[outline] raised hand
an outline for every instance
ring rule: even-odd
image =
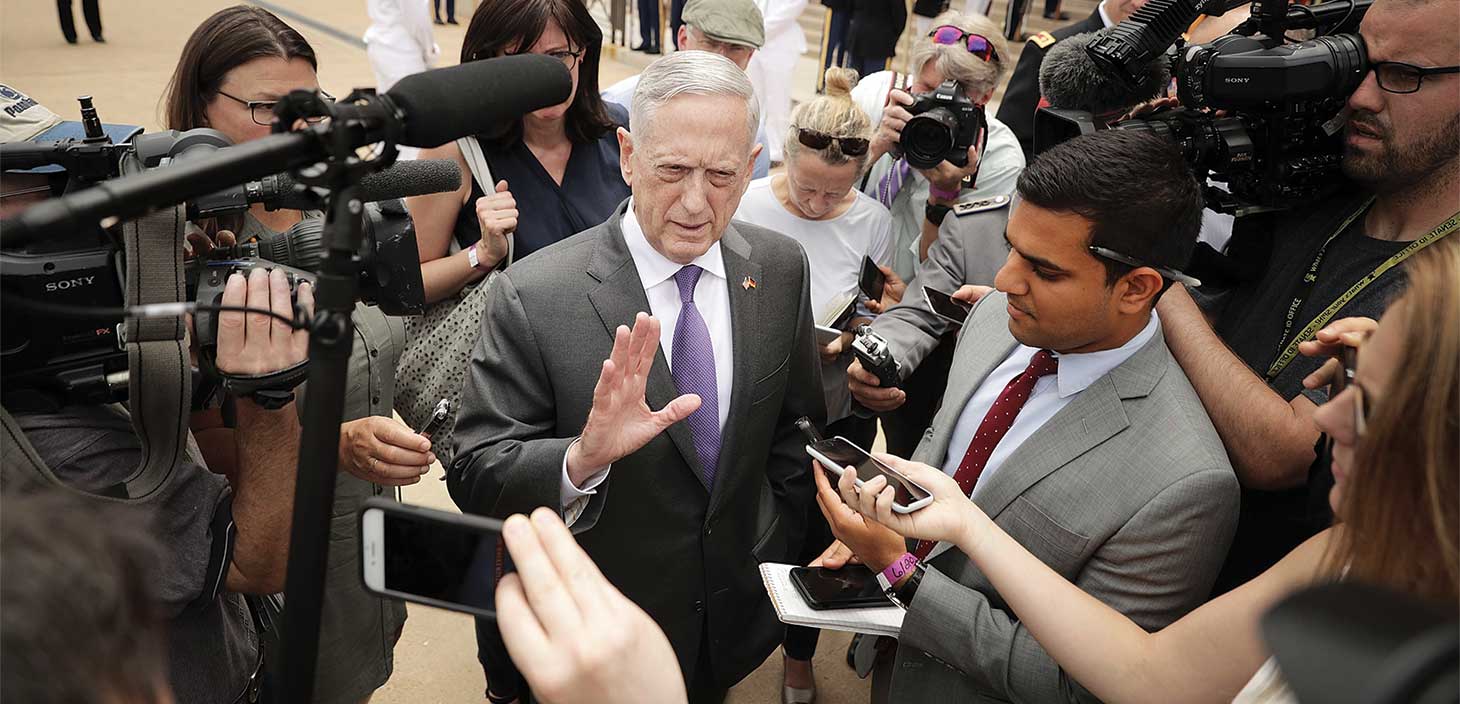
[[[946,541],[958,543],[971,536],[982,512],[963,492],[957,481],[939,469],[921,463],[905,460],[883,453],[875,453],[876,458],[910,480],[929,490],[933,495],[933,502],[922,508],[903,515],[892,510],[895,492],[880,475],[857,489],[849,473],[838,482],[839,497],[856,511],[906,537],[923,540]]]
[[[516,230],[519,213],[515,199],[508,189],[508,182],[503,180],[496,183],[495,192],[477,199],[475,206],[481,232],[481,237],[475,245],[479,259],[483,266],[494,266],[508,255],[508,235]]]
[[[656,318],[641,312],[636,317],[634,327],[618,326],[610,356],[604,363],[594,393],[593,404],[579,441],[571,445],[566,460],[570,480],[579,487],[586,479],[607,466],[638,450],[671,425],[687,417],[699,407],[701,400],[696,394],[680,395],[659,411],[651,410],[645,399],[645,389],[659,343],[661,326]]]

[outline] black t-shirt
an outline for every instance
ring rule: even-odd
[[[166,557],[150,576],[149,591],[168,617],[170,680],[177,701],[228,704],[241,695],[258,661],[258,636],[243,596],[222,590],[221,570],[226,569],[231,548],[217,523],[220,510],[226,522],[231,493],[227,480],[196,464],[187,463],[176,468],[172,477],[152,497],[127,503],[149,519],[153,538],[164,548]],[[126,480],[140,462],[140,445],[127,415],[116,406],[70,406],[55,414],[18,414],[15,419],[43,462],[68,486],[90,492],[102,492]]]

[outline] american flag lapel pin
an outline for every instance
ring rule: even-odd
[[[753,277],[746,275],[743,280],[742,285],[743,289],[747,290],[756,289],[757,283]]]

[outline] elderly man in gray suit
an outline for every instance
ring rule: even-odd
[[[965,323],[940,409],[913,459],[943,470],[1000,526],[1051,568],[1147,629],[1161,628],[1205,601],[1235,528],[1239,489],[1223,446],[1187,379],[1165,346],[1153,303],[1174,279],[1195,245],[1201,210],[1200,187],[1176,147],[1153,135],[1112,131],[1079,137],[1042,154],[1022,173],[1006,236],[1011,250],[994,280],[999,292],[984,296]],[[1005,602],[964,554],[940,544],[913,543],[853,511],[818,471],[819,497],[839,540],[822,559],[830,567],[841,565],[848,549],[885,578],[889,593],[908,608],[898,644],[877,657],[874,697],[892,701],[1094,701],[1094,697],[1060,668],[1005,607]]]
[[[821,425],[825,415],[810,307],[808,261],[792,239],[731,219],[751,178],[758,111],[750,81],[730,60],[710,52],[678,52],[649,64],[637,86],[631,110],[633,133],[619,130],[623,174],[633,195],[603,224],[567,239],[505,270],[491,285],[480,342],[471,362],[455,437],[457,449],[447,477],[453,499],[465,511],[502,517],[544,506],[558,508],[607,578],[659,622],[678,655],[692,701],[716,701],[771,653],[783,635],[758,575],[758,562],[787,560],[799,548],[813,485],[803,439],[793,421],[804,415]]]

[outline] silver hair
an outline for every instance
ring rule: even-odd
[[[720,95],[743,98],[746,102],[748,141],[753,148],[759,124],[760,107],[751,83],[745,73],[733,62],[721,55],[705,51],[678,51],[655,60],[642,72],[633,95],[630,116],[632,131],[639,140],[645,140],[657,109],[676,97],[683,95]]]

